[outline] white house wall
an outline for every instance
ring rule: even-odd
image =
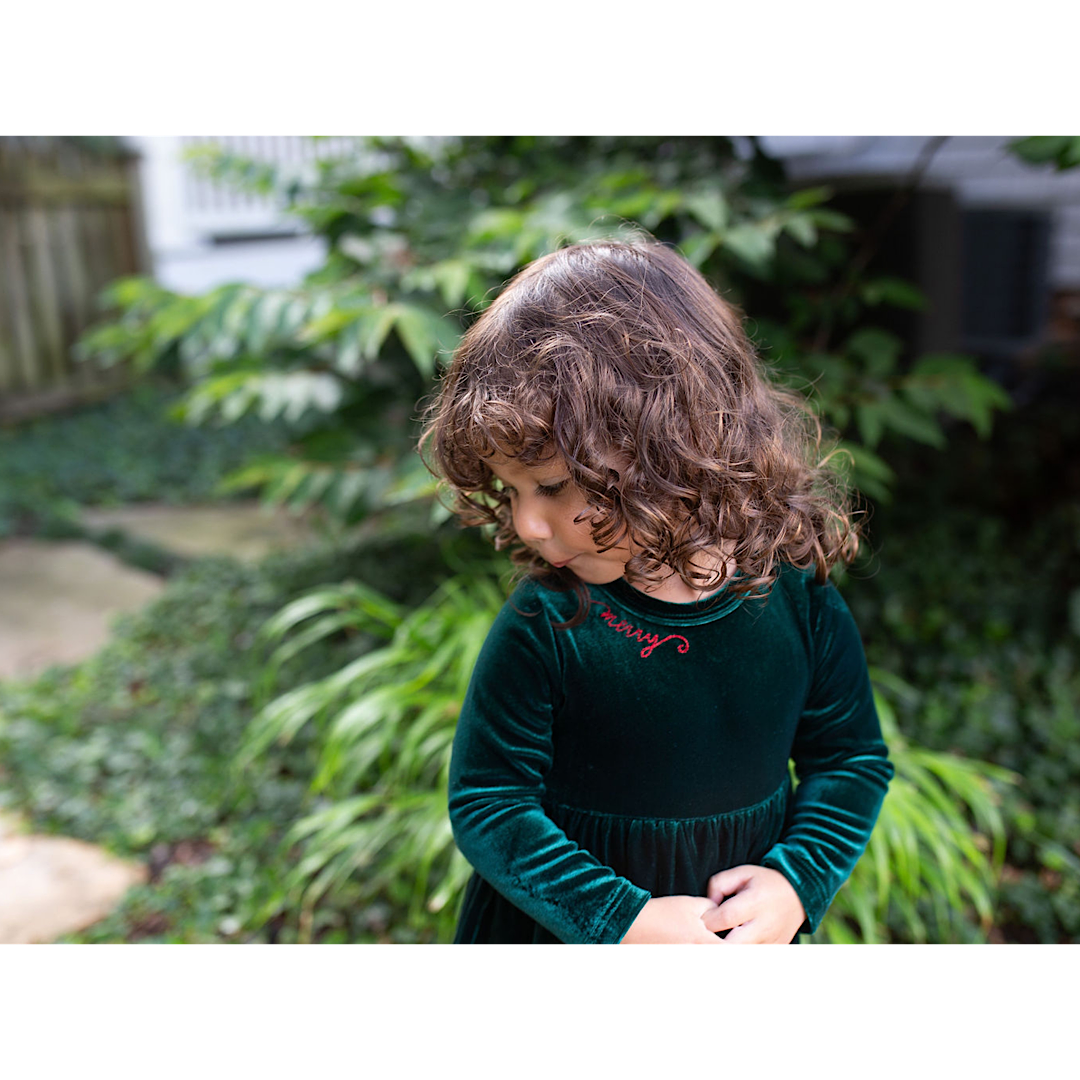
[[[201,141],[223,144],[233,151],[267,161],[297,160],[304,137],[190,137],[132,136],[127,141],[139,154],[147,235],[154,275],[164,287],[195,294],[228,282],[243,281],[270,287],[287,287],[295,284],[325,261],[326,249],[323,239],[302,232],[301,224],[268,198],[238,193],[200,178],[183,158],[189,147]],[[327,143],[319,152],[329,152],[335,148]]]

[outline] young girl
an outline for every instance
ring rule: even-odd
[[[858,631],[828,575],[833,564],[853,558],[857,542],[846,503],[815,456],[821,434],[798,401],[764,380],[736,314],[677,253],[656,243],[573,245],[538,260],[518,275],[464,337],[432,410],[424,441],[454,491],[463,522],[496,524],[496,541],[531,571],[499,613],[478,659],[455,735],[450,782],[450,815],[457,844],[476,871],[467,888],[456,936],[458,942],[686,943],[787,942],[815,928],[866,846],[892,772],[878,724]],[[793,794],[788,761],[793,758],[800,783]]]

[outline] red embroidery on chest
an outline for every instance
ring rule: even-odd
[[[615,632],[624,634],[629,638],[646,643],[640,652],[641,659],[648,658],[657,647],[671,640],[678,640],[677,653],[684,654],[689,651],[690,644],[685,637],[675,634],[670,634],[662,638],[657,635],[636,627],[610,610],[607,604],[601,601],[591,601],[603,607],[599,617]]]

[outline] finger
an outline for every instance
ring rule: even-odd
[[[716,903],[703,897],[701,898],[696,898],[699,902],[699,906],[697,911],[699,918],[703,921],[706,916],[714,912],[718,909]],[[720,941],[715,935],[702,926],[702,932],[698,943],[714,943]]]
[[[740,897],[736,896],[702,915],[702,921],[708,929],[714,933],[725,930],[729,930],[752,918],[752,912],[747,905]]]
[[[714,911],[702,916],[702,922],[705,927],[710,933],[715,934],[725,930],[730,930],[733,926],[728,920],[717,915]]]
[[[707,897],[717,903],[723,900],[725,896],[732,895],[744,887],[749,881],[753,867],[748,865],[742,865],[723,871],[712,876],[709,880],[706,893]]]

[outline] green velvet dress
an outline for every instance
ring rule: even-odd
[[[759,863],[788,877],[808,914],[801,932],[813,932],[867,844],[893,770],[881,737],[859,634],[835,586],[815,584],[812,573],[785,566],[768,597],[743,599],[721,593],[698,603],[673,604],[642,593],[622,580],[590,588],[591,608],[583,624],[567,630],[553,628],[574,614],[578,599],[528,580],[519,585],[495,621],[476,664],[455,737],[450,778],[450,816],[457,844],[476,871],[466,890],[455,940],[465,943],[618,943],[650,896],[704,894],[709,876],[732,866]],[[793,793],[788,761],[793,759],[799,783]]]

